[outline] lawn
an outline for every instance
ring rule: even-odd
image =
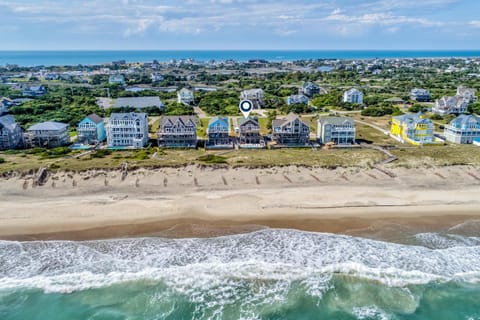
[[[434,145],[419,147],[406,147],[396,150],[390,151],[400,159],[392,164],[398,166],[413,167],[422,165],[433,166],[458,165],[480,165],[480,147],[471,145],[446,144],[448,145]]]
[[[208,124],[211,119],[212,118],[200,118],[197,125],[197,137],[201,139],[201,138],[205,138],[207,137],[207,133]]]
[[[390,137],[384,134],[378,130],[366,125],[357,122],[356,127],[356,138],[360,143],[360,139],[367,143],[371,143],[377,145],[389,145],[402,146],[402,144]]]

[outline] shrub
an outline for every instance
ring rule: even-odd
[[[106,149],[102,149],[97,151],[96,152],[91,154],[91,158],[104,158],[106,156],[111,154],[113,152],[110,150]]]
[[[443,120],[443,117],[442,116],[437,114],[433,114],[430,118],[432,119],[430,120]]]
[[[7,161],[3,158],[0,158],[0,164],[4,163]]]
[[[223,164],[227,163],[227,159],[225,157],[212,154],[208,154],[199,157],[198,160],[204,162],[211,164]]]
[[[140,150],[135,153],[135,159],[138,160],[144,160],[149,159],[149,153],[145,150]]]

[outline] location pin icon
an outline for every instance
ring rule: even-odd
[[[240,110],[245,118],[248,118],[249,115],[253,109],[253,103],[249,100],[242,100],[239,105]]]

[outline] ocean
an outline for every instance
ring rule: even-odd
[[[197,50],[191,51],[142,51],[137,51],[0,51],[0,65],[15,64],[21,66],[38,66],[89,65],[108,63],[113,61],[124,60],[128,62],[150,62],[155,59],[161,62],[167,61],[192,58],[198,61],[208,61],[213,60],[222,61],[230,59],[242,62],[252,59],[264,59],[270,61],[288,61],[314,59],[361,59],[384,58],[411,58],[470,57],[480,57],[480,50],[461,51],[463,50],[451,51],[442,50],[432,51],[398,50],[394,51],[378,50],[282,50],[263,51],[249,50],[242,51],[238,50],[206,51]]]
[[[40,242],[0,241],[0,320],[77,320],[229,319],[293,319],[360,319],[471,320],[480,319],[480,238],[476,236],[480,225],[478,221],[470,225],[460,225],[445,233],[421,233],[406,237],[395,243],[349,236],[276,229],[265,229],[251,233],[201,239],[142,238],[77,242],[60,241]]]

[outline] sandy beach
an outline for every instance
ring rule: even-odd
[[[94,170],[80,173],[68,172],[51,173],[43,186],[33,186],[33,174],[15,174],[0,180],[0,238],[11,240],[56,239],[72,240],[138,236],[203,237],[242,232],[268,227],[287,228],[385,238],[395,238],[395,232],[444,230],[468,220],[480,219],[480,168],[472,166],[438,167],[410,169],[402,168],[390,168],[385,172],[374,169],[350,168],[331,169],[298,167],[246,168],[218,168],[194,166],[145,170],[130,171],[123,179],[120,171]]]

